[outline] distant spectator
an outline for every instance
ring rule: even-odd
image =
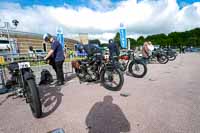
[[[183,52],[182,51],[182,48],[183,47],[179,46],[179,53]]]
[[[147,42],[144,42],[144,44],[142,48],[142,55],[144,59],[145,63],[148,63],[148,59],[152,54],[153,49],[154,51],[154,47],[150,41],[149,42],[145,41]]]
[[[142,49],[142,54],[144,58],[148,58],[149,56],[148,42],[144,42]]]
[[[71,61],[74,57],[74,53],[70,48],[69,52],[69,56]]]
[[[149,50],[149,55],[152,55],[152,51],[154,50],[154,47],[151,41],[149,41],[147,46]]]
[[[182,53],[185,53],[185,47],[182,47]]]
[[[32,46],[29,46],[29,52],[28,50],[29,57],[35,58],[35,52]]]
[[[64,51],[65,56],[67,53],[67,46],[65,44]]]

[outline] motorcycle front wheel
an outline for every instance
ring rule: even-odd
[[[157,57],[157,61],[161,64],[166,64],[169,60],[168,56],[163,54],[162,54]]]
[[[27,91],[28,95],[29,103],[32,113],[35,118],[40,118],[42,115],[42,109],[39,93],[39,91],[37,87],[34,79],[30,79],[26,81],[27,83]]]
[[[102,85],[107,89],[113,91],[120,91],[123,85],[124,81],[124,77],[122,72],[118,69],[105,69],[100,73],[100,77]]]
[[[130,69],[128,69],[129,73],[131,73],[132,76],[136,78],[142,78],[146,75],[147,71],[147,67],[146,64],[145,64],[140,61],[133,61],[129,64],[128,68]]]

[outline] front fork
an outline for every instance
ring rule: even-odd
[[[31,91],[28,84],[28,80],[31,79],[35,80],[35,76],[33,74],[32,70],[26,70],[28,71],[24,71],[22,76],[23,80],[22,78],[23,88],[23,94],[26,100],[26,103],[30,103],[32,98],[30,97],[32,97],[31,92]]]

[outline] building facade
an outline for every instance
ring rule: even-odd
[[[19,54],[20,53],[27,53],[29,49],[30,46],[34,47],[32,48],[35,49],[43,49],[44,51],[48,51],[49,47],[50,49],[50,44],[47,44],[43,43],[43,35],[39,34],[26,32],[16,31],[9,31],[9,35],[11,39],[15,41],[18,49]],[[66,38],[64,40],[65,44],[65,48],[71,49],[74,50],[74,45],[80,42],[77,41],[72,39]],[[6,36],[4,37],[8,36],[8,34],[6,30],[0,29],[0,35],[2,36]]]

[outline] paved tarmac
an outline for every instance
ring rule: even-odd
[[[35,119],[32,115],[28,103],[27,105],[23,99],[5,99],[8,94],[0,95],[0,133],[46,133],[57,128],[63,128],[66,133],[118,133],[122,132],[137,133],[200,133],[200,53],[187,53],[189,54],[178,55],[176,60],[165,65],[156,63],[148,65],[148,73],[143,79],[137,79],[129,76],[125,76],[125,81],[122,90],[118,92],[112,92],[107,90],[98,84],[92,83],[87,84],[85,83],[80,84],[78,80],[71,75],[71,79],[62,88],[48,87],[40,87],[40,92],[43,110],[43,117],[39,119]],[[127,97],[121,96],[120,93],[126,93],[131,94]]]

